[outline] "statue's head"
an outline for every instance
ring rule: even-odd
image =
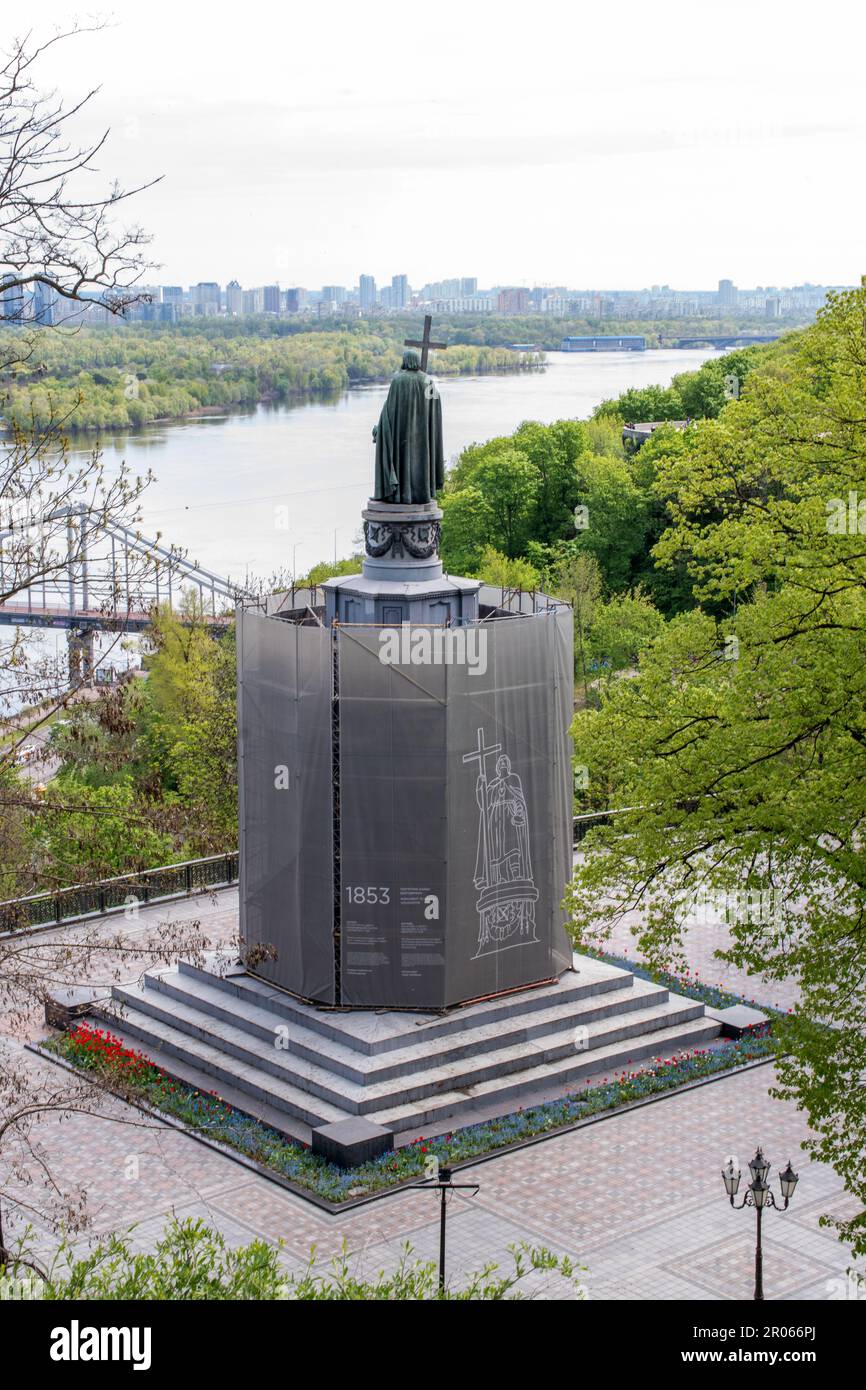
[[[511,770],[511,766],[510,759],[506,754],[501,754],[496,763],[496,772],[499,777],[509,776]]]
[[[413,349],[408,349],[403,353],[402,366],[402,370],[412,371],[416,371],[420,370],[420,358],[418,352]]]

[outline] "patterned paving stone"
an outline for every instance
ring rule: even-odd
[[[667,1262],[664,1267],[668,1271],[704,1288],[715,1298],[735,1300],[751,1297],[754,1286],[754,1213],[740,1216],[744,1226],[749,1222],[751,1229],[711,1245],[703,1244],[691,1253]],[[805,1255],[799,1250],[792,1259],[793,1252],[764,1235],[763,1244],[764,1287],[766,1298],[775,1300],[794,1297],[806,1286],[829,1280],[836,1271],[829,1263],[824,1264]]]
[[[510,1242],[541,1243],[586,1265],[589,1296],[595,1299],[713,1299],[748,1296],[753,1256],[754,1214],[733,1213],[725,1199],[719,1171],[727,1154],[736,1153],[742,1169],[760,1142],[773,1162],[772,1182],[790,1154],[801,1180],[790,1212],[767,1220],[766,1280],[773,1298],[845,1298],[848,1251],[817,1220],[823,1211],[842,1218],[855,1209],[832,1170],[809,1160],[799,1147],[807,1135],[805,1120],[793,1105],[768,1097],[774,1069],[762,1066],[477,1165],[467,1173],[482,1188],[474,1202],[456,1202],[449,1217],[449,1267],[457,1277],[492,1260],[502,1265]],[[93,1235],[136,1224],[135,1248],[152,1246],[171,1214],[201,1216],[236,1244],[256,1236],[283,1243],[286,1268],[302,1269],[313,1244],[326,1262],[345,1246],[364,1269],[393,1268],[407,1239],[424,1259],[438,1254],[437,1200],[426,1192],[402,1192],[349,1212],[330,1215],[165,1125],[146,1120],[119,1102],[108,1101],[101,1113],[45,1118],[34,1132],[62,1186],[86,1186]],[[212,940],[228,942],[237,930],[237,892],[232,891],[170,905],[168,915],[200,921]],[[692,959],[709,980],[735,983],[711,962],[719,933],[703,927],[689,937]],[[58,1076],[57,1068],[24,1052],[18,1036],[4,1040],[35,1079]],[[145,937],[167,916],[167,909],[143,909],[134,929]],[[44,1249],[54,1240],[47,1222],[36,1219],[37,1236]],[[531,1290],[540,1297],[561,1297],[552,1285]],[[45,1031],[35,1018],[32,1037]]]

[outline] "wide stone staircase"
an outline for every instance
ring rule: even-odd
[[[181,962],[178,968],[146,975],[140,984],[114,986],[111,998],[93,1011],[98,1019],[172,1075],[267,1121],[284,1133],[308,1142],[313,1129],[358,1115],[393,1132],[397,1139],[438,1132],[561,1094],[577,1084],[709,1043],[721,1030],[700,1003],[671,993],[622,969],[584,957],[576,957],[576,967],[557,982],[455,1010],[448,1014],[330,1010],[308,1005],[239,970],[213,960],[204,968]]]

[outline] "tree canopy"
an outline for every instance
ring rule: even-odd
[[[739,396],[672,447],[658,446],[651,485],[672,521],[654,546],[662,566],[685,565],[698,606],[673,618],[644,651],[635,679],[610,683],[599,710],[585,709],[575,720],[576,755],[597,794],[613,805],[638,808],[594,836],[601,846],[577,870],[572,896],[576,937],[596,936],[630,908],[644,909],[639,948],[656,965],[682,957],[684,932],[700,901],[722,902],[731,942],[719,955],[753,973],[797,982],[801,999],[782,1027],[781,1090],[804,1106],[817,1136],[809,1143],[816,1156],[832,1163],[861,1202],[866,1201],[862,1156],[866,1149],[866,944],[866,858],[863,840],[866,800],[866,464],[866,288],[833,296],[815,325],[748,377]],[[866,1212],[841,1226],[856,1251],[866,1250]]]

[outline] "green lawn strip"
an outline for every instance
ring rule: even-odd
[[[43,1048],[81,1069],[98,1074],[108,1085],[120,1079],[135,1099],[244,1155],[334,1204],[427,1176],[431,1155],[444,1164],[466,1161],[569,1126],[574,1123],[773,1055],[774,1047],[770,1024],[740,1038],[667,1059],[659,1057],[646,1069],[624,1073],[561,1098],[458,1129],[433,1139],[420,1136],[409,1144],[353,1169],[342,1169],[220,1100],[216,1093],[204,1093],[171,1078],[140,1054],[124,1048],[107,1034],[83,1025],[44,1043]],[[104,1042],[93,1045],[95,1032]]]

